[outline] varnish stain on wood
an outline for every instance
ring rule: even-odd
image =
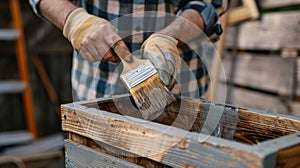
[[[254,111],[228,105],[217,104],[205,101],[186,98],[179,99],[167,108],[164,113],[153,122],[135,119],[123,115],[118,111],[121,106],[122,111],[132,116],[136,116],[136,109],[132,106],[127,106],[123,103],[131,100],[127,97],[122,97],[116,100],[109,100],[86,103],[70,106],[66,105],[62,106],[63,130],[71,132],[70,137],[72,140],[92,148],[106,152],[112,155],[110,152],[115,153],[121,158],[125,158],[131,160],[135,163],[147,165],[144,162],[151,164],[159,164],[174,167],[260,167],[264,165],[266,157],[272,154],[271,150],[258,149],[256,144],[263,148],[264,141],[275,139],[279,139],[283,136],[295,133],[300,131],[300,120],[274,114]],[[207,141],[200,143],[197,139],[209,112],[214,113],[214,109],[224,109],[220,119],[220,132],[221,138],[216,138],[210,137]],[[75,140],[74,135],[80,136],[91,140]],[[170,121],[178,121],[183,124],[176,125],[177,128],[173,127],[174,124]],[[191,118],[195,123],[187,123]],[[189,128],[187,132],[180,128]],[[130,157],[135,157],[146,159],[134,159]],[[99,147],[97,142],[104,144]],[[153,163],[146,161],[147,159],[155,162]],[[242,143],[251,144],[246,145]]]

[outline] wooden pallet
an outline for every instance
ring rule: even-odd
[[[62,105],[61,109],[62,117],[62,129],[69,133],[69,138],[65,141],[66,151],[66,167],[79,167],[83,165],[87,167],[168,167],[275,167],[293,167],[300,166],[300,118],[226,105],[212,103],[202,100],[187,98],[178,98],[176,102],[172,104],[154,121],[146,121],[142,119],[128,95],[123,95],[113,98],[105,98]],[[207,121],[211,121],[215,119],[214,124],[219,123],[218,129],[205,127]],[[202,133],[206,130],[214,130],[214,136],[206,136]],[[219,115],[219,110],[224,111]]]
[[[261,20],[255,21],[246,22],[236,27],[229,27],[226,36],[226,44],[225,42],[227,48],[233,48],[255,50],[281,50],[285,48],[294,49],[300,50],[300,46],[299,44],[300,38],[298,35],[298,24],[300,20],[300,12],[296,11],[292,11],[288,12],[268,13],[262,16]]]

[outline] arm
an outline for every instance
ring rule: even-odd
[[[78,7],[74,5],[74,4],[67,0],[42,0],[40,3],[39,8],[42,15],[48,20],[62,30],[65,23],[67,17],[74,9],[78,8]]]
[[[31,4],[32,4],[36,12],[37,12],[60,29],[63,30],[63,35],[70,41],[72,45],[86,60],[91,62],[104,60],[109,61],[116,62],[120,59],[115,56],[111,48],[113,49],[117,47],[124,51],[123,56],[127,55],[128,57],[123,60],[130,62],[131,60],[130,51],[117,33],[115,28],[105,19],[95,16],[88,14],[84,8],[78,7],[69,1],[67,0],[31,0]],[[36,1],[41,3],[39,5],[35,5]]]
[[[196,36],[201,32],[198,28],[200,28],[205,34],[211,38],[211,40],[216,41],[223,31],[221,26],[218,21],[219,15],[216,9],[220,4],[203,2],[203,0],[190,0],[184,1],[180,4],[179,9],[177,13],[180,17],[176,18],[176,20],[160,32],[160,33],[168,35],[177,39],[181,41],[187,41]]]
[[[161,79],[166,86],[170,89],[172,89],[175,83],[176,79],[176,72],[180,65],[180,57],[178,49],[183,43],[181,42],[187,42],[198,36],[203,31],[206,35],[210,35],[211,30],[218,19],[218,15],[213,5],[209,3],[205,3],[201,1],[191,1],[188,3],[179,10],[179,16],[169,25],[160,31],[151,35],[143,44],[142,49],[142,57],[146,59],[150,59],[157,69]]]
[[[200,28],[203,32],[205,27],[204,22],[199,12],[193,9],[188,9],[184,11],[178,16],[181,16],[175,19],[172,23],[159,32],[159,33],[164,34],[186,42],[192,38],[199,34]]]

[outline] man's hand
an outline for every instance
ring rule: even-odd
[[[110,49],[113,45],[122,40],[120,36],[117,33],[115,28],[106,20],[89,14],[82,8],[77,8],[71,12],[67,18],[65,23],[63,27],[63,33],[65,37],[69,39],[75,49],[80,52],[83,57],[87,60],[92,62],[97,61],[106,60],[116,62],[118,59],[113,53]],[[125,44],[123,43],[122,49],[126,52],[130,52],[129,51]]]
[[[143,44],[142,49],[142,58],[147,59],[148,59],[153,63],[157,70],[162,81],[170,90],[174,87],[176,80],[176,72],[177,68],[179,65],[180,58],[179,53],[177,46],[178,42],[175,38],[162,34],[157,33],[153,33]]]

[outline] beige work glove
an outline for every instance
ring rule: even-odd
[[[85,9],[81,8],[77,8],[70,13],[66,20],[65,24],[63,28],[63,33],[65,37],[69,40],[74,48],[87,60],[92,62],[95,61],[99,61],[104,60],[111,61],[115,62],[119,60],[113,53],[110,49],[117,42],[122,40],[120,36],[117,34],[116,30],[107,20],[88,14]],[[126,52],[130,53],[124,42],[120,43],[117,43],[122,45],[121,48]]]
[[[178,49],[177,47],[178,41],[174,38],[167,35],[156,33],[154,33],[143,43],[142,48],[142,54],[141,54],[143,59],[148,59],[153,63],[157,70],[160,77],[160,78],[166,87],[167,86],[171,91],[174,86],[176,81],[176,71],[179,66],[179,62],[180,58]]]

